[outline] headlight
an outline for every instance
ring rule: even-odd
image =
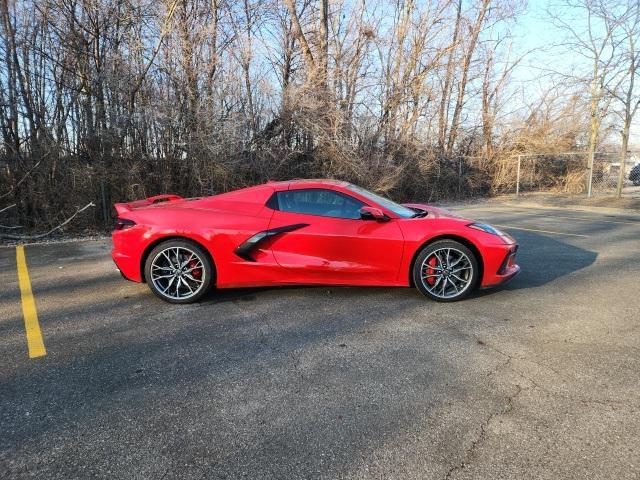
[[[494,227],[490,225],[481,223],[473,223],[467,225],[468,227],[488,233],[494,235],[498,236],[507,244],[515,244],[516,240],[510,235],[501,231]]]
[[[473,223],[466,226],[488,233],[499,236],[505,236],[505,234],[496,228],[486,224],[480,223]]]

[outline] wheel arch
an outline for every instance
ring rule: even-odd
[[[443,240],[451,240],[459,242],[469,248],[475,256],[478,263],[479,270],[478,275],[478,285],[482,282],[484,271],[484,261],[479,249],[475,244],[468,239],[462,236],[454,234],[441,234],[426,240],[416,249],[410,262],[408,271],[409,283],[411,287],[415,287],[415,284],[413,280],[413,269],[417,258],[420,253],[424,249],[435,242]]]
[[[214,258],[209,250],[202,242],[187,236],[175,235],[166,235],[153,240],[144,250],[142,255],[141,255],[139,268],[142,282],[146,283],[145,272],[145,267],[146,261],[151,251],[157,246],[165,241],[178,240],[185,241],[193,243],[202,249],[208,257],[213,269],[214,275],[213,277],[214,281],[213,285],[215,285],[216,274],[217,270]]]

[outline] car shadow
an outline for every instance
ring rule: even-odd
[[[579,271],[592,265],[598,257],[598,253],[588,250],[551,236],[542,235],[534,232],[520,231],[512,234],[519,243],[519,249],[517,255],[517,262],[521,268],[520,274],[510,281],[501,286],[476,292],[475,296],[485,296],[501,290],[519,290],[540,287],[561,278]]]

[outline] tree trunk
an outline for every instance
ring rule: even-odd
[[[327,88],[328,74],[328,44],[328,0],[320,0],[320,43],[319,66],[319,85],[323,90]]]

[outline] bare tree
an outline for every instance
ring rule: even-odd
[[[621,107],[617,112],[622,119],[621,138],[620,166],[616,191],[618,198],[622,195],[626,170],[626,161],[631,125],[640,105],[640,95],[637,90],[636,81],[640,73],[640,33],[640,3],[633,1],[620,4],[617,13],[616,23],[618,24],[623,36],[619,49],[618,66],[623,71],[623,76],[617,88],[611,92]]]
[[[564,51],[582,58],[590,65],[589,71],[582,71],[579,67],[573,66],[571,71],[558,72],[570,83],[587,87],[590,117],[589,123],[590,129],[587,149],[588,153],[587,195],[590,196],[593,180],[595,154],[600,139],[601,127],[603,120],[609,112],[612,97],[607,93],[616,89],[616,85],[620,80],[620,72],[617,63],[618,56],[617,51],[621,42],[619,31],[619,20],[610,14],[611,1],[605,0],[565,0],[560,4],[556,5],[547,10],[556,27],[565,33],[567,38],[562,45]]]

